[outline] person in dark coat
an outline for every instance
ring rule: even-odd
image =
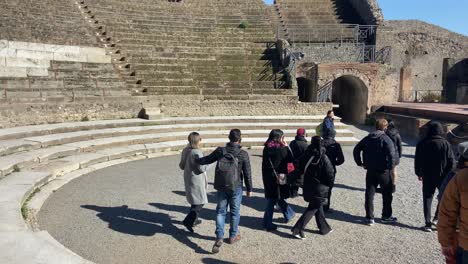
[[[438,205],[435,214],[434,218],[431,222],[431,209],[433,197],[436,189],[439,189],[441,184],[446,176],[454,169],[455,162],[451,146],[447,140],[443,136],[443,126],[438,122],[432,121],[428,123],[426,136],[417,144],[415,156],[415,173],[418,177],[419,181],[422,181],[423,197],[425,224],[423,230],[427,232],[432,232],[432,226],[437,224],[438,216]]]
[[[380,185],[382,192],[383,203],[382,220],[383,223],[394,223],[398,219],[392,216],[392,204],[393,196],[390,172],[394,167],[396,162],[396,153],[393,141],[384,133],[389,123],[384,119],[379,119],[376,124],[376,131],[371,133],[359,142],[355,147],[353,153],[354,159],[357,165],[363,167],[367,170],[366,179],[365,204],[366,216],[366,224],[370,226],[375,225],[374,216],[374,209],[373,202],[377,186]]]
[[[334,170],[331,162],[325,153],[327,151],[322,146],[321,138],[318,136],[313,136],[311,144],[306,151],[306,153],[295,163],[297,166],[294,172],[288,175],[288,181],[291,182],[297,181],[303,174],[303,196],[305,201],[309,203],[309,204],[303,214],[292,229],[292,235],[300,239],[305,239],[304,229],[315,214],[317,225],[321,234],[325,235],[331,232],[332,229],[327,222],[324,214],[323,205],[327,203],[329,189],[332,183],[334,176]]]
[[[324,118],[322,126],[321,135],[319,136],[321,136],[327,133],[328,131],[335,130],[334,121],[334,112],[331,110],[330,110],[327,112],[327,116]]]
[[[332,189],[334,185],[336,174],[337,173],[336,166],[342,165],[345,161],[342,149],[340,144],[335,140],[336,132],[335,130],[331,130],[324,134],[323,141],[323,146],[326,150],[326,154],[330,161],[333,167],[334,175],[329,189],[327,202],[324,206],[324,209],[326,212],[330,210],[331,199]]]
[[[393,121],[394,120],[388,120],[388,127],[386,131],[385,131],[394,144],[397,152],[397,154],[395,162],[395,168],[389,173],[391,173],[393,188],[393,192],[397,191],[396,190],[396,186],[397,176],[396,166],[399,165],[401,157],[402,157],[402,140],[400,134]]]
[[[295,139],[289,144],[292,154],[294,160],[299,159],[305,152],[308,147],[308,143],[306,137],[306,130],[303,128],[299,128],[297,131]],[[294,198],[298,196],[299,185],[292,185],[291,188],[291,198]]]
[[[271,231],[276,230],[277,226],[272,222],[275,204],[278,204],[282,212],[286,222],[288,222],[294,217],[295,213],[286,201],[290,194],[290,189],[288,184],[282,185],[278,184],[276,174],[288,174],[287,164],[293,161],[292,154],[289,148],[284,140],[284,136],[282,131],[278,129],[274,129],[270,133],[269,137],[265,144],[263,151],[262,170],[262,176],[267,204],[264,215],[263,222],[263,226],[266,230]]]

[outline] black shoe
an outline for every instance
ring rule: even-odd
[[[426,225],[422,227],[422,230],[429,233],[433,231],[430,225],[428,225],[430,226]]]
[[[223,239],[218,239],[214,242],[216,243],[214,244],[212,249],[212,253],[216,254],[219,253],[219,250],[223,243]]]
[[[299,231],[293,228],[292,230],[292,234],[295,238],[303,240],[306,238],[304,233],[303,231]]]
[[[193,226],[196,226],[201,224],[202,222],[203,221],[198,219],[194,222]]]
[[[263,227],[267,230],[265,231],[271,232],[272,231],[276,231],[277,229],[277,225],[273,225],[275,224],[272,225],[267,227]]]
[[[183,224],[187,229],[189,232],[194,233],[193,226],[190,225],[184,221]]]

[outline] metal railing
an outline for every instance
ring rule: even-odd
[[[277,32],[277,39],[284,35],[292,45],[295,43],[365,43],[370,45],[375,44],[377,28],[377,26],[373,25],[343,24],[286,24],[285,27],[282,25],[278,25]],[[284,34],[280,33],[284,31]]]
[[[325,84],[317,90],[317,102],[332,102],[332,94],[333,86],[331,81]]]

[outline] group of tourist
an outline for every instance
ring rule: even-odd
[[[291,230],[293,236],[300,239],[305,239],[304,229],[315,215],[318,228],[321,234],[325,235],[333,231],[326,219],[325,212],[330,210],[330,202],[336,174],[336,167],[344,163],[345,159],[340,144],[335,141],[336,134],[333,111],[329,111],[313,137],[308,145],[305,128],[299,128],[294,140],[288,145],[281,129],[273,129],[264,145],[262,160],[262,177],[266,202],[263,219],[263,227],[268,231],[276,230],[277,226],[273,222],[275,207],[283,214],[286,224],[295,218],[295,212],[286,200],[298,196],[298,189],[302,187],[303,197],[308,206]],[[450,145],[443,136],[442,124],[435,122],[429,122],[425,135],[417,145],[415,157],[415,172],[422,184],[425,223],[423,230],[429,232],[439,229],[439,239],[448,263],[468,263],[468,141],[459,145],[460,157],[456,171],[454,170],[456,162]],[[186,196],[191,208],[183,223],[190,232],[194,232],[194,227],[201,223],[198,216],[204,204],[208,203],[206,190],[208,181],[206,175],[207,165],[216,163],[214,186],[217,192],[216,240],[211,252],[218,253],[224,241],[224,227],[229,206],[230,226],[228,243],[232,244],[242,239],[239,232],[240,210],[245,183],[246,196],[250,198],[252,191],[252,179],[249,155],[241,146],[242,138],[240,129],[232,129],[229,134],[229,143],[224,147],[219,147],[205,158],[200,150],[201,135],[193,131],[188,137],[189,145],[182,151],[180,167],[184,172]],[[376,192],[382,193],[383,205],[381,222],[387,224],[397,222],[397,218],[393,216],[392,203],[397,184],[397,167],[402,156],[402,140],[392,120],[378,119],[376,123],[376,129],[358,143],[354,148],[353,155],[356,164],[366,169],[365,212],[366,210],[365,224],[371,226],[375,224],[373,200]],[[440,204],[431,220],[431,207],[435,189],[439,190]],[[460,230],[457,236],[457,226]]]

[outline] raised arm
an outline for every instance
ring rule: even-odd
[[[210,155],[203,157],[199,159],[195,159],[195,162],[201,165],[207,165],[215,162],[219,160],[219,159],[222,155],[222,149],[223,148],[219,147],[213,151]]]

